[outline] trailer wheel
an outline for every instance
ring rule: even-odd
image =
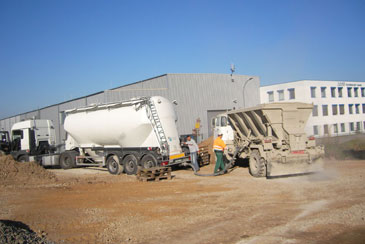
[[[120,164],[120,161],[118,156],[116,155],[112,155],[108,157],[106,162],[107,168],[110,174],[118,175],[122,173],[123,171],[123,165]]]
[[[157,160],[153,155],[149,154],[148,154],[144,156],[141,161],[141,166],[146,169],[148,168],[152,168],[157,166]]]
[[[60,156],[60,160],[59,160],[61,168],[64,169],[70,169],[75,167],[76,165],[76,154],[70,151],[64,151]]]
[[[136,157],[134,155],[130,154],[131,155],[127,155],[123,160],[124,170],[128,175],[132,175],[137,173],[138,167],[138,161]]]
[[[249,161],[249,170],[251,175],[255,177],[262,177],[266,176],[266,172],[265,159],[260,156],[259,151],[255,150],[251,153]]]

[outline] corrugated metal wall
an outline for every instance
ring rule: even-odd
[[[241,75],[235,75],[231,76],[227,74],[168,74],[169,86],[169,96],[170,100],[177,100],[178,104],[176,107],[177,112],[179,116],[179,132],[182,134],[190,134],[195,126],[196,119],[200,117],[202,126],[201,131],[204,137],[207,138],[208,134],[208,110],[230,110],[230,109],[243,107],[243,86],[246,81],[249,80],[246,86],[246,90],[250,90],[250,92],[245,93],[246,97],[245,100],[246,106],[252,106],[260,103],[259,90],[259,78],[257,77]]]
[[[259,89],[260,83],[258,77],[254,76],[219,74],[168,74],[159,77],[105,92],[106,100],[110,102],[118,101],[140,96],[152,96],[157,95],[166,97],[171,101],[176,100],[178,104],[175,108],[178,118],[178,129],[180,134],[191,134],[195,126],[196,119],[200,118],[202,127],[201,131],[205,139],[208,135],[208,110],[229,110],[235,108],[254,106],[260,103],[260,96]],[[243,92],[243,87],[246,81],[246,92]]]
[[[66,138],[66,134],[63,128],[63,116],[62,111],[69,109],[95,104],[106,103],[127,100],[134,97],[159,95],[167,98],[171,101],[176,100],[178,104],[174,107],[178,117],[178,130],[181,135],[191,134],[197,118],[201,118],[201,132],[204,138],[208,138],[208,111],[221,110],[229,110],[235,108],[247,107],[254,106],[260,103],[260,95],[259,90],[260,84],[259,77],[255,76],[220,74],[168,74],[109,90],[74,100],[51,106],[27,113],[9,118],[0,120],[0,129],[9,130],[13,124],[20,121],[34,118],[39,119],[48,119],[52,120],[55,126],[58,143],[61,144]],[[246,89],[243,91],[244,85]]]

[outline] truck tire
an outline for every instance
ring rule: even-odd
[[[17,161],[20,162],[28,162],[29,161],[27,156],[26,155],[22,155],[18,157]]]
[[[148,169],[146,168],[152,168],[157,166],[157,159],[152,154],[148,154],[146,155],[142,158],[141,163],[142,168]]]
[[[261,157],[259,151],[257,150],[253,150],[251,153],[249,160],[249,171],[252,176],[257,177],[262,177],[266,176],[266,172],[265,159]]]
[[[70,169],[75,167],[76,165],[76,158],[77,153],[72,151],[64,151],[60,156],[60,160],[59,158],[60,165],[62,169]]]
[[[116,155],[111,155],[107,158],[106,165],[108,170],[110,174],[118,175],[122,173],[124,168],[122,164],[120,164],[120,161],[118,156]]]
[[[132,154],[128,155],[123,159],[124,170],[126,174],[131,175],[136,174],[138,169],[138,161],[136,157]]]

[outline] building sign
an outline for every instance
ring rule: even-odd
[[[338,82],[338,86],[345,86],[350,87],[348,86],[355,87],[361,87],[362,85],[361,83],[357,83],[345,82]]]

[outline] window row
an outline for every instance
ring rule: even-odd
[[[359,87],[346,87],[348,88],[340,87],[330,87],[330,94],[332,98],[336,98],[337,97],[342,98],[343,96],[343,91],[344,89],[347,90],[347,97],[359,97]],[[327,96],[327,87],[320,87],[320,97],[322,98],[326,98]],[[317,96],[317,87],[310,87],[311,98],[316,98]],[[361,88],[361,97],[365,97],[365,88]]]
[[[288,96],[289,100],[295,99],[295,88],[289,88],[288,90],[287,88]],[[279,101],[283,101],[284,99],[284,89],[277,91],[277,100]],[[274,91],[269,91],[267,92],[268,96],[268,101],[270,102],[274,102]]]
[[[334,104],[330,107],[332,107],[332,115],[344,115],[345,113],[345,105],[343,104]],[[348,104],[348,114],[360,114],[360,106],[361,104]],[[329,114],[329,105],[322,105],[322,116],[328,116]],[[315,105],[313,106],[312,115],[313,117],[317,117],[319,115],[318,106],[319,105]],[[362,104],[362,114],[363,112],[365,115],[365,104]]]
[[[335,124],[329,125],[327,124],[323,125],[323,134],[326,135],[342,133],[350,132],[363,131],[365,130],[365,121],[363,121],[363,124],[360,120],[359,122],[349,122],[348,125],[348,129],[346,129],[346,124],[344,123]],[[313,134],[315,135],[319,135],[319,131],[320,127],[321,126],[315,125],[313,127]]]

